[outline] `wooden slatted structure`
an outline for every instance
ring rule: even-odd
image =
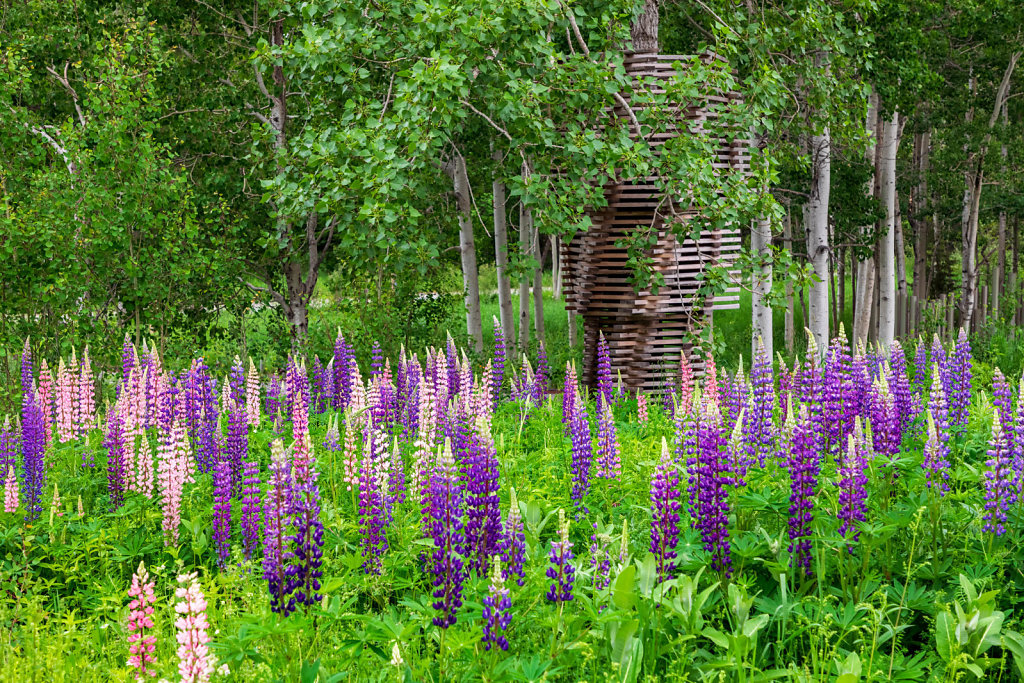
[[[714,297],[697,298],[702,270],[713,264],[729,264],[739,250],[740,234],[734,229],[701,233],[699,240],[676,238],[671,223],[691,221],[701,210],[686,200],[673,202],[671,206],[688,205],[668,213],[655,176],[608,184],[604,189],[607,206],[588,212],[593,226],[562,246],[563,285],[568,309],[583,317],[585,353],[583,380],[592,387],[596,382],[596,351],[599,332],[603,331],[610,350],[612,365],[627,387],[657,394],[665,388],[668,376],[678,367],[681,352],[685,349],[696,374],[703,373],[704,363],[688,344],[689,333],[716,310],[738,307],[738,288]],[[675,122],[647,138],[656,147],[676,135],[701,134],[702,126],[740,96],[735,92],[718,92],[699,104],[670,105]],[[633,290],[627,251],[620,241],[639,225],[650,226],[657,231],[657,241],[649,254],[664,283],[657,292]],[[674,77],[681,61],[690,57],[652,54],[629,54],[623,62],[636,87],[664,93],[663,81]],[[749,172],[749,142],[719,138],[714,167],[722,172]],[[711,54],[700,59],[721,59]],[[616,114],[627,117],[625,109]]]

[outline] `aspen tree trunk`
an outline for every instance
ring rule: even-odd
[[[533,277],[534,324],[537,339],[540,344],[545,344],[545,338],[543,296],[543,263],[544,259],[541,252],[541,238],[538,230],[533,227],[533,254],[537,264]],[[529,225],[533,226],[532,212],[530,212]]]
[[[874,286],[876,277],[875,260],[872,255],[857,264],[856,290],[854,294],[855,302],[855,313],[853,325],[853,346],[867,343],[872,314],[872,305],[875,295]],[[877,176],[876,154],[878,115],[878,95],[872,90],[868,104],[866,129],[871,137],[865,156],[874,169],[873,175]],[[868,184],[866,191],[869,196],[874,196],[875,181],[874,177]],[[873,231],[871,226],[864,226],[863,231],[865,235]]]
[[[659,15],[658,0],[645,0],[642,13],[633,20],[631,27],[631,34],[633,51],[639,53],[657,53],[659,48],[658,36],[659,22]]]
[[[562,267],[560,238],[557,236],[551,236],[552,246],[552,280],[553,298],[557,299],[561,299],[562,281]]]
[[[506,188],[501,176],[501,154],[496,150],[491,156],[497,163],[492,185],[493,197],[493,223],[500,326],[514,357],[516,346],[516,340],[510,279],[508,275],[508,238],[506,209]]]
[[[988,131],[978,151],[968,155],[968,161],[965,173],[965,189],[962,219],[962,263],[961,326],[970,329],[973,319],[977,290],[978,271],[977,266],[977,245],[981,192],[983,185],[985,156],[991,139],[992,131],[1008,96],[1010,81],[1018,61],[1023,53],[1019,51],[1012,54],[997,91],[993,110],[988,122]],[[972,78],[972,96],[976,90],[976,79]],[[973,109],[968,111],[968,123],[973,117]]]
[[[772,268],[768,260],[771,254],[771,222],[766,218],[759,218],[752,227],[751,236],[751,248],[757,257],[764,259],[764,264],[754,272],[752,286],[753,329],[752,350],[752,357],[757,351],[759,339],[763,342],[768,358],[774,358],[773,335],[773,318],[771,308],[765,302],[765,298],[771,293],[773,276]]]
[[[806,232],[808,253],[816,279],[810,286],[809,299],[808,326],[818,346],[819,353],[825,353],[829,340],[829,232],[828,227],[831,166],[831,139],[828,127],[811,137],[812,172],[810,198],[808,203]]]
[[[483,339],[479,289],[479,276],[471,211],[470,189],[465,159],[460,153],[449,165],[457,204],[460,233],[460,250],[465,296],[467,332],[473,342],[474,350],[478,353],[483,352]]]
[[[525,351],[528,347],[530,326],[529,321],[529,282],[525,266],[521,274],[519,284],[518,309],[519,340],[518,349]],[[521,261],[525,264],[530,256],[530,235],[532,231],[532,216],[522,197],[519,209],[519,244]],[[522,172],[525,177],[528,173],[528,168],[524,162]]]
[[[925,216],[928,210],[928,194],[927,175],[929,166],[931,130],[927,130],[914,135],[914,167],[918,174],[918,181],[915,187],[911,207],[911,218],[915,233],[914,260],[914,294],[921,301],[927,299],[928,291],[927,256],[928,236]]]
[[[787,354],[792,354],[794,350],[795,336],[795,318],[794,287],[791,279],[787,278],[785,287],[786,307],[784,318],[784,343]],[[793,243],[791,209],[789,201],[787,201],[786,211],[783,228],[784,248],[791,254]]]
[[[902,223],[902,214],[898,190],[894,192],[894,237],[897,307],[896,335],[904,334],[907,328],[906,310],[907,302],[907,278],[904,233]],[[897,149],[900,138],[897,134]]]
[[[1007,216],[1005,208],[1000,210],[998,221],[998,240],[997,263],[992,284],[992,303],[991,314],[992,318],[998,318],[1000,313],[1000,301],[1006,279],[1006,264]],[[1002,171],[1006,173],[1007,147],[1004,143],[1001,147]],[[1007,106],[1005,100],[1002,109],[1002,115],[1004,128],[1008,123]]]
[[[879,313],[878,340],[884,349],[889,349],[895,337],[896,313],[895,250],[895,163],[898,123],[898,113],[894,112],[890,121],[885,121],[880,124],[881,133],[879,141],[880,149],[880,167],[878,171],[880,178],[880,201],[885,212],[880,244],[879,279]]]

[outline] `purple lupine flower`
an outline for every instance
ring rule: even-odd
[[[848,438],[848,445],[840,464],[839,473],[838,517],[841,522],[839,533],[853,543],[858,541],[860,533],[855,523],[866,521],[866,487],[868,480],[865,471],[867,465],[868,445],[858,416],[853,431]],[[852,543],[847,549],[852,555],[853,549]]]
[[[788,413],[789,403],[788,399],[792,393],[794,388],[794,372],[789,369],[780,353],[778,354],[779,374],[779,385],[778,398],[780,411],[783,422],[788,418]],[[794,360],[794,369],[798,366],[799,360]]]
[[[294,483],[291,465],[280,440],[275,440],[271,445],[270,475],[264,505],[263,577],[268,583],[272,611],[286,616],[295,610],[295,598],[287,594],[287,568],[293,555],[286,535],[286,531],[290,521]]]
[[[677,465],[682,465],[686,467],[688,483],[688,502],[694,520],[697,516],[696,499],[698,474],[700,463],[699,421],[696,415],[689,411],[677,410],[674,419],[674,434],[673,438],[674,458]],[[694,405],[698,405],[695,400]]]
[[[831,343],[826,352],[823,373],[822,400],[821,412],[823,420],[825,443],[828,453],[840,457],[848,432],[847,405],[848,401],[847,394],[849,388],[852,371],[852,360],[847,348],[847,344],[842,332]]]
[[[389,453],[387,502],[389,510],[395,505],[404,503],[406,496],[406,480],[404,462],[397,438],[392,438],[392,444]]]
[[[695,516],[695,525],[700,532],[705,549],[711,554],[711,565],[713,569],[724,572],[726,576],[731,575],[731,550],[728,528],[728,516],[729,508],[726,487],[731,480],[731,474],[728,470],[722,424],[717,402],[712,400],[705,404],[698,426],[699,451],[695,469],[692,474],[696,491],[694,508]]]
[[[870,400],[870,424],[873,437],[875,452],[880,455],[886,455],[893,459],[899,452],[901,444],[899,424],[892,395],[889,389],[887,372],[883,372],[873,385]]]
[[[742,358],[741,356],[739,370],[730,378],[726,372],[723,378],[720,405],[726,409],[723,418],[724,427],[730,431],[736,425],[740,412],[745,404],[747,390],[745,377],[743,375]]]
[[[1001,423],[1007,432],[1008,438],[1008,442],[1012,444],[1014,440],[1011,435],[1014,423],[1013,418],[1013,410],[1012,391],[1001,370],[997,367],[994,371],[993,382],[993,404],[999,413]]]
[[[1018,392],[1016,416],[1011,434],[1011,441],[1014,457],[1013,468],[1017,475],[1018,498],[1024,501],[1024,375],[1022,375],[1019,385]]]
[[[813,520],[814,497],[818,474],[821,466],[815,441],[814,428],[806,406],[801,406],[801,414],[795,425],[788,467],[791,483],[789,530],[790,545],[789,550],[792,554],[794,570],[802,566],[807,577],[812,574],[811,565],[811,524]]]
[[[122,381],[120,385],[127,387],[132,370],[135,369],[136,351],[134,346],[128,333],[126,332],[124,338],[122,352]],[[118,390],[121,390],[119,385]]]
[[[469,460],[465,469],[464,479],[466,488],[465,504],[466,518],[465,528],[466,554],[472,568],[482,577],[486,576],[489,569],[491,557],[499,553],[502,534],[499,489],[499,468],[495,447],[487,420],[478,417],[471,443]]]
[[[217,457],[214,435],[219,416],[217,405],[215,384],[202,357],[194,361],[186,378],[185,393],[185,412],[190,440],[199,470],[204,473],[210,471]]]
[[[281,395],[282,389],[282,385],[279,378],[276,374],[271,374],[268,379],[268,383],[264,401],[264,407],[265,411],[272,423],[274,432],[280,434],[281,430],[281,423],[282,401]]]
[[[950,418],[951,424],[954,428],[965,429],[968,421],[968,411],[971,399],[972,387],[972,372],[973,362],[970,345],[966,332],[961,328],[954,350],[950,370],[950,380],[952,389],[948,396],[950,404]]]
[[[525,582],[525,576],[524,563],[526,551],[525,538],[522,519],[515,490],[512,487],[510,497],[510,508],[503,525],[500,549],[502,561],[505,567],[503,576],[506,580],[515,574],[519,586],[523,586]]]
[[[429,569],[433,576],[433,585],[435,589],[431,595],[436,599],[432,606],[439,612],[433,619],[433,623],[440,628],[447,628],[457,623],[457,610],[461,607],[463,585],[468,573],[465,569],[462,551],[465,546],[463,530],[463,493],[454,461],[450,441],[446,441],[439,462],[432,472],[429,487],[429,509],[425,511],[424,518],[428,519],[429,533],[434,543]]]
[[[726,457],[731,475],[731,485],[736,489],[746,486],[746,473],[754,461],[749,455],[749,450],[744,442],[742,431],[745,408],[738,415],[731,435],[727,442],[726,449]]]
[[[572,449],[572,463],[571,468],[573,479],[571,498],[578,507],[582,507],[584,499],[590,488],[590,475],[593,458],[590,424],[585,405],[581,397],[577,396],[574,401],[573,414],[570,419],[569,424]]]
[[[922,466],[925,470],[926,484],[930,488],[934,485],[938,486],[940,497],[948,490],[950,448],[948,444],[950,437],[948,404],[940,375],[940,368],[933,364],[931,389],[929,393],[928,414],[929,440],[926,444]],[[934,429],[934,443],[931,438]]]
[[[547,569],[546,574],[553,582],[545,596],[549,602],[564,603],[573,600],[573,586],[575,578],[575,569],[572,563],[574,556],[572,552],[572,543],[569,539],[569,524],[563,509],[559,509],[558,540],[551,541],[551,548],[549,557],[551,565]]]
[[[749,459],[757,461],[760,467],[764,467],[767,458],[774,453],[776,436],[773,415],[775,400],[771,361],[766,352],[762,341],[759,339],[757,352],[754,358],[750,375],[751,395],[748,402],[749,408],[744,415],[743,426],[744,441]]]
[[[240,357],[236,355],[228,376],[228,382],[230,398],[237,404],[244,407],[246,404],[246,381],[245,370],[242,364]]]
[[[495,345],[494,349],[493,368],[492,405],[496,410],[500,402],[503,392],[505,375],[506,353],[506,343],[503,331],[496,316],[493,318]]]
[[[538,354],[537,369],[534,376],[533,393],[533,397],[534,401],[538,406],[542,404],[549,388],[549,381],[550,371],[544,343],[540,342],[538,348]]]
[[[619,448],[613,411],[602,395],[597,399],[605,405],[598,412],[598,444],[597,477],[607,479],[618,479],[621,473],[621,460],[619,454]]]
[[[44,460],[45,448],[45,426],[42,410],[38,404],[35,391],[30,388],[29,393],[23,398],[21,447],[22,455],[23,500],[27,511],[26,520],[30,521],[38,518],[42,511],[42,492],[45,487],[46,467]]]
[[[127,473],[125,433],[122,411],[122,401],[118,401],[110,410],[104,444],[108,454],[108,488],[111,510],[117,510],[124,503],[124,493],[127,486]]]
[[[383,359],[382,350],[378,342],[374,340],[371,351],[371,372],[370,377],[371,379],[379,377],[381,375],[383,368]]]
[[[347,408],[351,395],[351,376],[349,370],[349,353],[347,345],[339,327],[335,341],[332,361],[329,365],[333,371],[334,388],[332,406],[337,411],[341,411]]]
[[[217,554],[218,566],[222,568],[228,563],[230,552],[231,528],[230,530],[231,514],[232,464],[232,456],[228,442],[226,439],[213,468],[213,492],[214,498],[212,528],[212,537]]]
[[[286,592],[294,594],[294,599],[297,604],[312,605],[319,601],[322,575],[322,555],[324,527],[319,518],[320,512],[320,495],[315,467],[313,466],[306,477],[297,481],[293,490],[291,513],[291,519],[293,523],[293,534],[291,539],[294,560],[286,570],[287,581]]]
[[[813,336],[808,334],[808,348],[804,363],[800,370],[796,381],[801,406],[806,406],[814,438],[815,450],[822,451],[826,446],[826,436],[825,421],[826,417],[823,412],[825,393],[824,379],[820,362],[819,351]]]
[[[496,557],[488,593],[483,599],[482,618],[484,622],[482,640],[485,650],[490,650],[493,645],[507,652],[509,645],[507,638],[504,634],[511,622],[511,603],[509,590],[505,585],[505,581],[501,566],[501,560]]]
[[[330,397],[328,391],[328,378],[324,367],[318,355],[314,355],[313,370],[313,381],[311,391],[311,400],[310,405],[316,414],[323,414],[330,402]]]
[[[907,430],[914,418],[913,409],[913,400],[904,351],[898,341],[894,339],[892,343],[890,357],[891,379],[890,387],[892,393],[902,441],[902,436]]]
[[[3,425],[0,431],[0,473],[5,473],[0,476],[5,477],[11,468],[17,468],[17,457],[20,450],[18,436],[14,428],[12,428],[9,417],[5,416]]]
[[[984,522],[983,532],[993,533],[997,536],[1003,535],[1006,530],[1004,525],[1007,520],[1006,512],[1016,500],[1011,450],[1007,441],[1005,432],[1001,426],[998,413],[994,413],[993,418],[992,434],[987,453],[989,458],[986,462],[988,469],[985,473],[985,500],[984,505],[985,513],[982,518]]]
[[[613,398],[613,381],[609,347],[602,330],[600,331],[598,340],[597,351],[597,359],[596,363],[597,367],[597,382],[599,397],[603,397],[608,405],[611,405]],[[598,408],[599,416],[601,408]],[[598,404],[600,406],[600,400],[599,399]]]
[[[260,545],[261,535],[260,517],[262,513],[261,496],[261,482],[259,474],[259,463],[254,460],[245,459],[243,467],[242,506],[240,518],[244,553],[247,559],[252,559],[256,548]]]
[[[562,421],[565,427],[566,433],[569,434],[571,421],[575,413],[575,405],[579,392],[576,371],[571,362],[567,362],[563,386],[562,399]]]
[[[652,515],[650,548],[655,557],[659,582],[674,578],[677,554],[676,549],[679,539],[680,479],[678,469],[670,454],[667,442],[663,437],[661,458],[653,474],[651,481],[651,507]]]
[[[228,472],[230,477],[230,489],[232,497],[238,497],[242,495],[243,466],[248,454],[248,420],[245,410],[245,402],[236,402],[232,398],[228,410],[228,433],[224,443],[224,452],[223,456],[227,461]]]
[[[868,419],[870,412],[870,398],[872,391],[872,371],[869,356],[861,343],[852,360],[850,382],[848,394],[849,407],[848,415],[859,416],[864,419]]]
[[[364,456],[360,471],[359,488],[359,505],[361,542],[364,571],[369,574],[380,575],[382,571],[382,557],[389,547],[386,532],[388,521],[388,512],[385,498],[387,461],[386,447],[383,433],[369,430],[364,448]]]
[[[21,390],[23,401],[23,406],[27,403],[27,399],[30,394],[34,394],[34,380],[32,354],[29,339],[26,338],[23,348],[23,352],[21,362]],[[26,418],[26,414],[23,409],[22,420],[24,422]]]

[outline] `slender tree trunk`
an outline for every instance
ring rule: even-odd
[[[483,352],[483,339],[479,289],[479,277],[471,211],[470,189],[465,160],[461,154],[457,154],[447,167],[452,178],[458,211],[461,262],[463,274],[467,327],[467,332],[473,343],[474,350],[478,353]]]
[[[965,188],[962,221],[962,284],[961,307],[962,317],[961,326],[971,330],[977,293],[977,244],[981,193],[984,177],[984,164],[987,148],[991,140],[992,131],[1008,96],[1011,78],[1022,52],[1012,53],[997,91],[993,111],[988,122],[988,129],[981,146],[975,154],[969,154],[965,174]],[[976,90],[976,79],[972,79],[972,98]],[[973,116],[973,110],[968,109],[968,123]]]
[[[846,253],[849,249],[843,248],[839,253],[838,263],[837,290],[836,297],[838,301],[838,317],[836,321],[836,329],[842,326],[845,315],[847,297],[846,292],[846,277],[847,273],[846,266]]]
[[[918,175],[911,205],[911,218],[915,233],[914,262],[914,293],[920,301],[924,301],[928,294],[927,254],[928,238],[926,214],[928,210],[928,194],[927,175],[929,166],[931,130],[927,130],[914,135],[914,167]]]
[[[508,259],[506,203],[506,188],[501,176],[501,154],[496,150],[491,157],[497,162],[492,186],[493,196],[493,222],[500,323],[504,336],[514,355],[516,347],[515,325],[510,280],[508,274]]]
[[[537,340],[541,344],[545,344],[544,310],[543,305],[543,267],[544,259],[541,252],[541,237],[538,230],[534,227],[532,241],[534,258],[537,264],[533,276],[534,323]],[[532,211],[529,220],[531,227],[533,224]]]
[[[530,259],[530,237],[532,230],[532,218],[529,209],[521,197],[519,211],[519,242],[521,262],[523,266],[519,283],[518,309],[519,341],[518,348],[524,352],[528,348],[530,327],[529,320],[529,281],[525,265]],[[528,168],[524,162],[522,172],[525,177],[528,173]]]
[[[999,319],[1000,311],[1000,301],[1006,281],[1006,266],[1007,216],[1005,208],[1000,210],[998,221],[998,240],[997,265],[992,284],[992,301],[991,316]],[[1007,148],[1005,142],[1001,147],[1002,171],[1005,176],[1006,172]],[[1006,101],[1002,108],[1002,116],[1004,128],[1008,125],[1008,115]]]
[[[764,300],[771,293],[773,276],[770,260],[771,256],[771,224],[768,218],[759,218],[752,227],[751,236],[751,249],[758,258],[762,260],[762,266],[754,270],[752,287],[753,323],[752,356],[757,350],[759,340],[763,342],[768,358],[774,358],[773,335],[773,319],[771,307]]]
[[[787,277],[785,286],[786,306],[784,318],[784,343],[787,354],[791,355],[794,351],[795,337],[795,316],[794,287],[791,279]],[[787,200],[783,234],[784,248],[792,255],[793,241],[791,205]]]
[[[890,121],[885,121],[880,124],[882,133],[879,140],[880,150],[880,200],[885,214],[880,243],[879,280],[880,284],[879,297],[879,316],[878,339],[884,349],[889,349],[895,337],[896,315],[895,248],[895,169],[898,125],[898,113],[894,112]]]
[[[657,53],[659,48],[658,34],[659,22],[658,0],[645,0],[642,12],[633,21],[631,27],[631,34],[633,51],[639,53]]]
[[[875,260],[873,255],[857,263],[856,290],[854,294],[855,302],[855,313],[853,325],[853,345],[867,344],[872,314],[872,303],[875,295],[874,286],[876,278]],[[876,155],[878,115],[878,96],[873,90],[868,101],[866,128],[871,138],[865,154],[866,160],[873,166],[873,176],[866,189],[868,196],[874,196],[877,172]],[[873,232],[873,226],[864,226],[862,232],[865,236]]]
[[[560,299],[562,295],[562,270],[561,247],[561,239],[557,236],[551,236],[552,246],[552,280],[553,298]]]
[[[901,207],[898,190],[895,193],[894,203],[895,208],[894,227],[894,241],[897,300],[897,312],[896,335],[904,334],[907,328],[906,312],[908,288],[906,264],[905,246]],[[898,135],[897,146],[899,141]]]
[[[829,264],[830,249],[828,236],[830,183],[831,179],[831,142],[829,130],[825,129],[811,138],[812,171],[810,198],[808,202],[808,222],[806,226],[808,251],[816,280],[811,283],[809,297],[808,326],[818,346],[818,351],[823,354],[829,342],[829,285],[830,281]]]

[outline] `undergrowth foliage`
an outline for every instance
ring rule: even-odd
[[[28,342],[23,350],[19,413],[2,421],[0,450],[4,505],[0,518],[0,680],[233,680],[744,681],[1021,680],[1024,673],[1022,525],[1024,518],[1024,398],[1013,391],[1020,378],[995,372],[992,393],[981,388],[966,335],[953,344],[918,342],[909,364],[903,350],[849,349],[840,340],[787,367],[757,353],[750,376],[714,369],[698,380],[684,359],[663,398],[622,386],[601,345],[599,386],[588,391],[570,365],[562,396],[552,395],[546,362],[497,354],[474,367],[457,346],[387,357],[375,347],[370,365],[359,367],[354,345],[339,334],[332,358],[291,359],[275,373],[237,357],[228,376],[215,377],[202,358],[167,359],[125,340],[117,390],[98,394],[86,348],[59,359],[36,358]]]

